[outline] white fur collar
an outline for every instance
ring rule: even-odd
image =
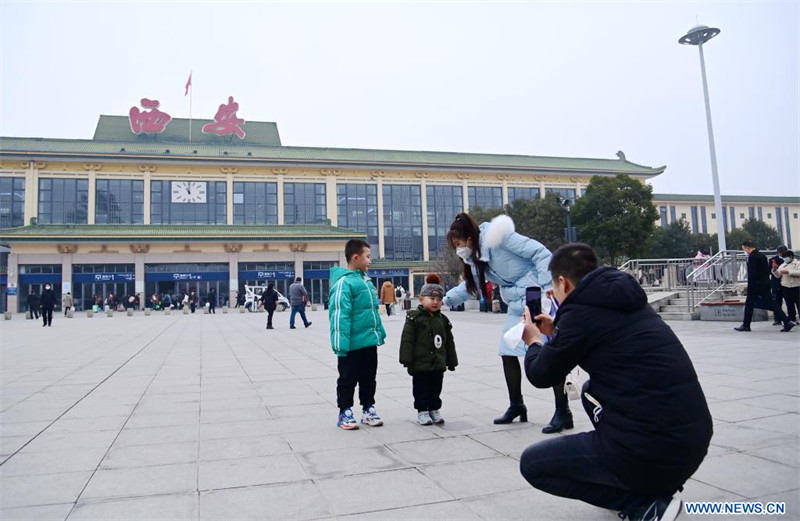
[[[484,237],[483,245],[489,248],[494,248],[500,245],[506,237],[514,233],[515,231],[515,226],[513,220],[507,214],[501,214],[494,218],[490,223]]]

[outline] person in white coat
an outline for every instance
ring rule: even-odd
[[[513,220],[508,215],[500,215],[488,223],[484,223],[479,226],[468,213],[459,213],[451,225],[447,237],[449,244],[461,259],[464,267],[464,282],[448,291],[442,303],[447,306],[458,306],[473,295],[491,302],[491,295],[484,295],[487,281],[499,286],[501,298],[508,304],[508,315],[503,328],[504,333],[519,323],[524,311],[526,287],[539,286],[543,295],[552,288],[552,278],[548,267],[552,254],[542,243],[515,232]],[[509,394],[510,406],[504,414],[493,421],[497,424],[510,423],[519,416],[521,422],[527,421],[527,409],[523,402],[522,389],[522,373],[519,357],[525,356],[527,347],[521,340],[510,349],[500,336],[499,349]],[[573,428],[573,420],[562,383],[554,387],[556,411],[549,424],[543,428],[542,433],[553,433]],[[542,312],[549,313],[550,299],[542,298]]]
[[[775,267],[772,271],[773,276],[780,279],[781,293],[787,305],[787,315],[790,322],[797,323],[800,303],[800,261],[795,256],[794,252],[790,250],[785,250],[780,254],[783,264]]]

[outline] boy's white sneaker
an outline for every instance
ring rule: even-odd
[[[362,411],[361,423],[364,424],[375,427],[383,425],[383,421],[379,416],[376,411],[374,405]]]
[[[444,419],[441,414],[439,410],[433,410],[429,412],[430,417],[433,423],[438,424],[444,423]]]
[[[420,411],[422,412],[418,412],[417,420],[420,425],[431,425],[433,422],[431,416],[428,411]]]

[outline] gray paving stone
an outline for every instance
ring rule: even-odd
[[[118,500],[98,501],[79,501],[70,515],[68,519],[72,521],[129,520],[177,520],[186,521],[198,519],[198,498],[196,493],[190,494],[178,494],[159,496],[152,496]]]
[[[361,514],[338,516],[337,519],[343,521],[369,521],[394,520],[398,521],[434,519],[444,521],[450,520],[455,521],[477,521],[482,519],[458,501],[446,501],[422,505],[388,510],[383,510]]]
[[[310,482],[300,482],[282,485],[260,486],[204,492],[200,493],[200,519],[209,521],[231,519],[244,520],[308,520],[325,518],[331,515],[327,502],[314,484]]]
[[[463,499],[463,504],[484,520],[533,521],[618,521],[617,512],[602,509],[577,501],[571,501],[544,493],[533,489],[508,492],[481,497]]]
[[[100,469],[105,469],[163,465],[183,463],[192,463],[197,461],[198,447],[198,442],[181,442],[179,443],[162,443],[139,446],[112,446],[100,465]]]
[[[457,498],[462,498],[485,495],[516,490],[526,490],[531,487],[519,472],[519,462],[507,457],[495,458],[464,462],[448,463],[431,466],[423,467],[420,470],[445,490]]]
[[[24,449],[17,454],[9,461],[0,468],[0,476],[20,476],[40,474],[71,473],[69,472],[93,471],[97,468],[106,451],[106,447],[97,447],[95,448],[86,448],[79,450],[38,452]]]
[[[204,440],[223,439],[235,436],[242,437],[247,437],[265,435],[278,434],[280,431],[278,423],[273,420],[261,419],[263,420],[254,420],[234,422],[204,423],[200,425],[200,439]]]
[[[199,473],[199,490],[209,490],[300,481],[305,480],[309,477],[293,454],[271,456],[200,462]]]
[[[287,433],[283,435],[293,451],[301,453],[315,451],[322,449],[328,450],[375,447],[382,444],[370,433],[384,430],[384,427],[374,428],[363,427],[357,430],[345,431],[337,428],[332,428],[329,424],[326,428],[310,432],[297,432]]]
[[[199,438],[197,424],[193,425],[165,426],[160,426],[136,428],[126,428],[121,431],[113,444],[118,447],[129,446],[142,446],[154,444],[169,443],[192,442],[197,442]]]
[[[692,478],[696,480],[748,498],[754,498],[772,492],[782,492],[796,487],[797,481],[791,481],[798,476],[797,468],[741,453],[730,453],[705,460]],[[727,468],[734,468],[735,472],[723,472]]]
[[[328,502],[334,515],[361,513],[451,500],[453,496],[440,488],[435,483],[415,469],[408,469],[318,480],[316,484]]]
[[[54,505],[0,509],[0,519],[7,521],[64,521],[73,507],[73,503],[67,503]]]
[[[273,435],[269,436],[241,437],[200,441],[200,461],[207,461],[222,460],[277,455],[291,452],[292,448],[282,435]]]
[[[0,504],[3,509],[15,507],[32,506],[74,502],[92,474],[91,472],[74,472],[72,473],[46,474],[19,476],[0,476]]]
[[[413,441],[390,444],[389,448],[403,459],[412,463],[425,465],[429,464],[491,458],[498,456],[500,453],[473,440],[465,437],[457,437],[449,439],[438,439]]]
[[[410,464],[400,459],[383,446],[365,448],[328,450],[298,454],[298,459],[309,475],[313,478],[351,475],[398,469],[409,468]]]
[[[177,464],[171,465],[108,469],[97,471],[82,494],[81,499],[97,499],[185,493],[197,490],[197,464]]]

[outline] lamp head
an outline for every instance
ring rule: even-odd
[[[689,31],[677,41],[681,44],[692,45],[701,45],[718,35],[721,31],[717,28],[712,28],[702,25],[698,25],[689,30]]]

